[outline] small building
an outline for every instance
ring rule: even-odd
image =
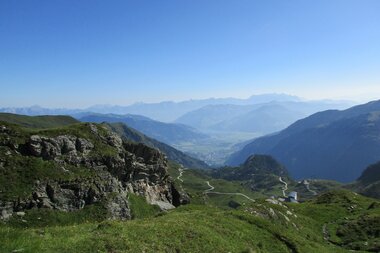
[[[298,193],[294,191],[293,191],[289,193],[287,198],[286,199],[287,202],[296,203],[298,203]]]

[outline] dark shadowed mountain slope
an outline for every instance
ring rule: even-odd
[[[366,168],[358,179],[355,183],[348,187],[366,196],[380,199],[380,162],[371,165]]]
[[[288,193],[284,190],[288,190],[288,185],[294,185],[294,181],[288,176],[288,172],[286,168],[272,157],[268,155],[252,155],[241,165],[237,167],[225,167],[220,169],[212,170],[211,176],[215,178],[227,180],[234,182],[237,182],[243,186],[247,187],[254,192],[263,194],[267,196],[274,196],[272,195],[284,196]]]
[[[158,141],[147,136],[129,127],[123,123],[107,123],[106,126],[121,136],[128,140],[145,144],[146,145],[158,149],[162,152],[167,156],[169,160],[174,161],[188,168],[201,169],[207,169],[210,167],[206,163],[200,160],[194,158],[166,144]]]
[[[124,123],[133,128],[143,133],[148,136],[163,142],[170,144],[176,144],[182,142],[192,141],[207,138],[207,135],[203,134],[192,128],[183,124],[179,124],[165,123],[153,120],[143,116],[135,115],[127,115],[105,114],[91,114],[84,116],[80,117],[79,120],[86,122],[92,122],[99,123],[103,122],[114,123],[119,122]]]
[[[279,163],[272,157],[268,155],[252,155],[245,161],[241,168],[242,168],[243,172],[242,174],[252,173],[253,174],[272,174],[280,176],[288,176],[288,173],[285,167]]]
[[[366,168],[358,179],[358,181],[360,181],[367,184],[372,183],[378,181],[380,181],[380,162],[376,162],[378,163],[373,164]]]
[[[232,155],[226,163],[232,165],[237,165],[241,163],[249,156],[253,154],[269,154],[277,159],[287,167],[291,175],[296,178],[308,178],[313,177],[337,180],[345,182],[354,180],[362,173],[361,169],[372,163],[378,161],[380,154],[380,101],[375,101],[362,105],[353,107],[343,111],[331,110],[314,114],[304,119],[298,121],[279,133],[269,136],[262,137],[255,140],[248,144],[241,150]]]
[[[213,176],[229,180],[247,180],[252,178],[256,178],[260,176],[267,175],[273,175],[285,177],[288,177],[288,173],[285,167],[279,163],[272,157],[268,155],[253,155],[249,157],[244,163],[238,167],[227,167],[215,170]],[[276,181],[278,180],[276,177]]]

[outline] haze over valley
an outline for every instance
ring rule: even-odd
[[[16,113],[28,115],[58,115],[63,114],[70,115],[81,121],[98,123],[105,122],[112,123],[121,122],[151,137],[163,142],[206,162],[212,166],[219,166],[224,164],[227,157],[237,150],[245,142],[261,136],[279,131],[300,119],[319,111],[330,109],[344,109],[355,103],[351,101],[336,101],[330,100],[310,101],[286,94],[264,94],[260,95],[254,95],[246,99],[227,98],[196,100],[189,100],[181,102],[140,103],[127,106],[94,106],[83,109],[63,109],[44,108],[37,106],[18,108],[0,108],[0,112]]]

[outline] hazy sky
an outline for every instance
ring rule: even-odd
[[[25,106],[35,104],[53,107],[83,107],[95,104],[127,104],[138,101],[182,100],[192,98],[221,97],[247,97],[253,94],[273,92],[293,94],[307,98],[343,98],[367,100],[380,97],[380,0],[372,0],[178,0],[174,1],[158,0],[145,1],[141,0],[87,0],[0,0],[0,106]]]

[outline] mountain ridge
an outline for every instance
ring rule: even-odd
[[[175,144],[179,142],[186,142],[190,140],[199,140],[203,139],[208,138],[208,136],[189,126],[181,124],[167,123],[154,120],[144,116],[138,115],[128,114],[124,115],[110,114],[88,114],[86,115],[82,115],[77,118],[81,121],[100,123],[104,122],[113,123],[121,122],[126,124],[131,127],[159,141],[169,144]]]
[[[268,102],[273,100],[284,101],[282,100],[291,101],[297,101],[301,99],[291,95],[284,94],[271,93],[265,94],[253,95],[246,99],[234,98],[218,98],[198,99],[194,99],[177,102],[171,101],[166,101],[155,103],[146,103],[140,102],[125,106],[115,105],[95,105],[82,109],[70,109],[62,108],[52,109],[46,108],[36,105],[29,107],[6,107],[0,108],[1,113],[2,112],[31,115],[52,114],[52,115],[63,114],[67,114],[71,115],[86,112],[108,114],[106,113],[125,114],[127,113],[143,115],[158,121],[171,122],[182,115],[193,110],[199,109],[203,106],[213,104],[247,104]]]
[[[198,169],[209,169],[210,167],[204,162],[182,152],[167,144],[160,142],[141,133],[134,129],[129,127],[123,123],[106,123],[107,126],[113,131],[117,133],[128,140],[144,144],[150,147],[155,148],[159,150],[165,154],[169,160],[176,162],[182,165],[187,168]]]
[[[380,122],[378,115],[378,111],[380,111],[380,101],[372,101],[366,104],[352,107],[342,111],[334,110],[330,110],[314,114],[304,119],[299,120],[277,134],[261,137],[254,140],[239,151],[234,154],[227,160],[227,164],[234,165],[240,164],[245,158],[254,153],[262,153],[272,155],[288,168],[292,176],[299,178],[307,178],[315,176],[320,178],[333,179],[346,182],[355,180],[360,174],[362,168],[378,160],[380,153],[380,143],[378,140],[378,129]],[[321,164],[322,160],[326,164]]]
[[[341,103],[334,103],[310,101],[271,101],[271,102],[247,105],[220,104],[218,105],[208,105],[196,110],[187,113],[178,118],[175,122],[185,124],[206,132],[209,131],[256,132],[263,134],[279,131],[283,129],[295,121],[317,112],[324,110],[333,108],[340,109],[347,108],[349,104]]]

